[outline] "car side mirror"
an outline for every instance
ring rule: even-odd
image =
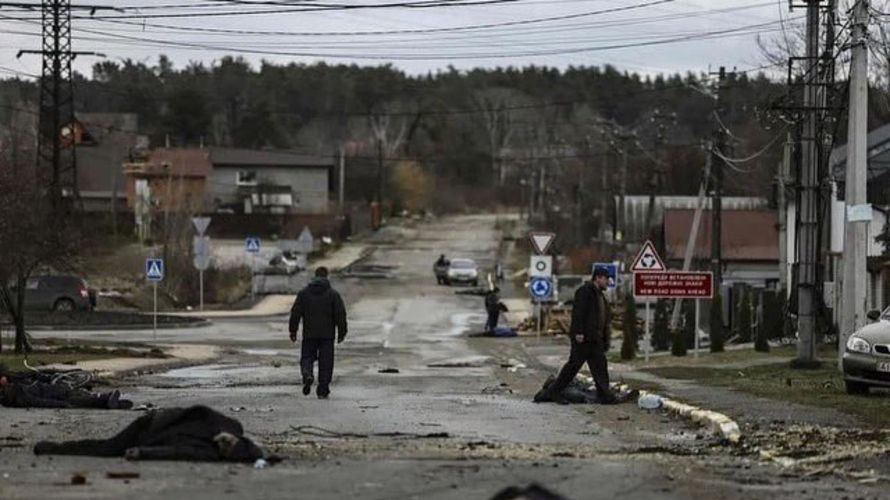
[[[880,320],[881,314],[881,312],[877,310],[872,310],[867,313],[867,318],[872,321],[876,321]]]

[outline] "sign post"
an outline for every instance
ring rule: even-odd
[[[644,273],[658,273],[666,269],[664,264],[651,241],[646,241],[634,261],[631,270],[634,274],[635,283],[638,275]],[[650,299],[647,295],[645,302],[645,321],[644,344],[645,361],[648,362],[650,357],[651,347],[650,318]],[[635,286],[634,291],[634,299],[638,297]]]
[[[158,283],[164,279],[165,270],[164,267],[164,260],[157,258],[147,258],[145,264],[145,273],[146,279],[152,282],[153,286],[153,339],[157,339],[157,326],[158,304]]]
[[[193,240],[194,265],[199,272],[199,279],[200,311],[204,311],[204,272],[209,266],[210,253],[209,250],[209,237],[205,236],[206,231],[211,221],[210,217],[194,217],[192,221],[197,234]]]
[[[694,332],[694,358],[698,358],[699,355],[700,343],[699,333],[698,330],[700,322],[700,299],[695,299]]]
[[[261,248],[261,240],[257,237],[247,237],[245,240],[245,248],[247,253],[251,254],[251,300],[254,301],[256,297],[256,257]]]
[[[528,237],[536,255],[531,255],[528,275],[530,279],[529,288],[532,299],[536,306],[537,326],[537,340],[539,343],[542,330],[542,316],[543,302],[550,299],[554,294],[553,273],[553,257],[547,254],[557,234],[549,232],[530,232]]]
[[[529,287],[530,294],[536,306],[537,326],[537,337],[539,340],[542,330],[542,314],[543,302],[550,299],[553,295],[554,289],[553,283],[550,277],[545,277],[533,277],[530,282]]]

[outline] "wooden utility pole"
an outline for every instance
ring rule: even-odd
[[[722,110],[722,97],[726,75],[725,67],[720,67],[718,75],[718,87],[715,112],[717,124],[714,143],[710,151],[713,174],[713,184],[711,214],[712,218],[711,253],[711,260],[715,291],[714,298],[711,302],[710,322],[711,352],[719,352],[723,350],[723,320],[722,293],[722,192],[724,172],[723,161],[717,154],[724,154],[725,148],[725,131],[719,121],[719,116]]]
[[[867,203],[866,179],[867,175],[867,143],[868,87],[868,53],[867,32],[869,20],[869,0],[858,0],[853,11],[849,99],[849,114],[845,187],[846,215],[843,267],[844,273],[842,297],[842,318],[838,345],[839,353],[838,359],[839,369],[848,336],[866,324],[866,284],[868,277],[866,268],[868,225],[871,218],[871,207]]]

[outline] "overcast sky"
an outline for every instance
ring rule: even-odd
[[[522,0],[487,5],[426,8],[382,8],[312,12],[281,12],[295,8],[278,5],[249,6],[233,2],[206,0],[74,0],[74,4],[137,6],[145,8],[118,12],[98,11],[92,21],[84,11],[74,20],[75,50],[102,52],[111,60],[130,58],[154,64],[159,54],[167,54],[179,68],[191,61],[213,62],[227,54],[243,56],[254,64],[267,60],[280,63],[325,61],[330,63],[391,64],[415,74],[454,66],[460,69],[480,67],[543,65],[558,67],[611,64],[622,69],[649,74],[680,71],[703,72],[720,65],[741,70],[764,65],[755,36],[776,37],[781,33],[780,20],[803,14],[799,10],[789,14],[787,0]],[[39,56],[25,55],[16,59],[19,48],[39,48],[39,14],[3,8],[0,12],[0,74],[9,75],[9,69],[34,74],[40,70]],[[326,4],[366,5],[392,2],[396,0],[315,0]],[[76,69],[88,75],[96,57],[83,56],[76,61]],[[268,3],[289,4],[292,0],[263,0]],[[245,14],[257,10],[276,10],[265,14]]]

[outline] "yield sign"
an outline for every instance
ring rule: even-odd
[[[651,241],[646,241],[633,263],[631,267],[631,272],[661,272],[666,270],[666,267],[655,249]]]
[[[211,221],[210,217],[193,217],[192,221],[198,235],[202,237],[205,233]]]
[[[555,238],[555,233],[543,232],[530,232],[529,236],[531,243],[537,254],[541,255],[546,254]]]

